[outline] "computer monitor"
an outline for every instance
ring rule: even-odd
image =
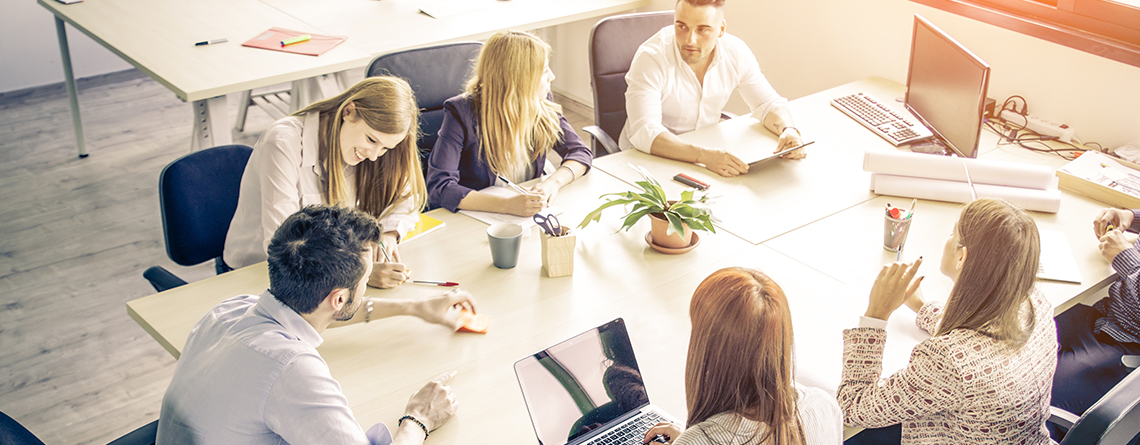
[[[906,107],[913,113],[949,148],[959,156],[976,158],[988,86],[990,67],[975,54],[920,15],[915,13],[910,62],[905,100]]]

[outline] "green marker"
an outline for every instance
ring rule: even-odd
[[[284,47],[285,46],[291,45],[304,42],[311,40],[311,36],[307,34],[306,35],[302,35],[281,41],[281,45]]]

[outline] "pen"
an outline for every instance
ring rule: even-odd
[[[440,286],[447,287],[452,287],[460,285],[456,282],[444,281],[438,281],[416,280],[411,281],[416,284],[424,284]]]
[[[311,36],[307,34],[283,40],[281,42],[281,46],[286,46],[305,42],[311,40]]]
[[[908,211],[905,218],[903,219],[910,219],[910,218],[913,214],[914,208],[916,207],[917,199],[918,198],[913,198],[912,203],[909,210]]]
[[[702,191],[706,189],[705,186],[685,176],[678,174],[672,179],[683,184],[690,187],[695,188]]]
[[[521,194],[529,194],[528,192],[501,175],[497,176],[497,177],[509,186]]]
[[[391,263],[392,261],[388,254],[386,247],[381,239],[379,242],[385,261]]]
[[[216,39],[198,42],[197,42],[193,45],[198,46],[204,46],[214,44],[218,44],[227,42],[229,40],[226,38],[219,38],[221,39]]]
[[[434,19],[437,18],[428,12],[422,9],[419,9],[419,13]]]
[[[679,173],[678,176],[680,176],[690,180],[691,181],[701,185],[706,189],[710,187],[711,187],[711,185],[705,182],[699,180],[693,177],[683,173]]]

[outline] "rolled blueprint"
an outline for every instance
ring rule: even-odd
[[[966,203],[972,201],[970,186],[965,182],[949,181],[880,174],[876,173],[871,175],[871,190],[877,194],[951,202]],[[1059,211],[1061,194],[1055,179],[1045,190],[974,183],[974,188],[978,198],[1002,198],[1023,209],[1051,213],[1055,213]],[[973,167],[971,167],[971,176],[973,176]]]
[[[900,151],[880,150],[869,150],[865,152],[863,169],[868,172],[899,176],[967,182],[964,162],[968,167],[971,180],[976,184],[985,184],[1046,190],[1055,179],[1053,169],[1046,166],[999,161],[952,157]]]

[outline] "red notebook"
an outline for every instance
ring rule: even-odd
[[[260,35],[242,44],[242,46],[280,51],[313,56],[318,56],[324,53],[343,42],[348,37],[342,36],[327,36],[279,28],[271,28]],[[286,46],[281,46],[281,41],[306,34],[311,35],[311,40]]]

